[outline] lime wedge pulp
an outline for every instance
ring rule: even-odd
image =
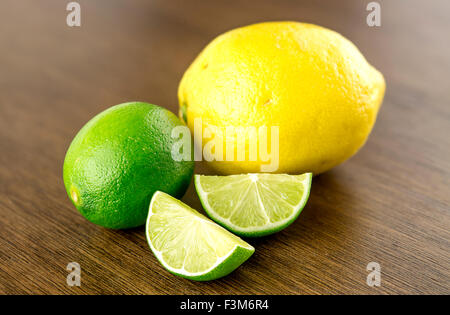
[[[274,174],[253,174],[222,176],[213,176],[195,175],[195,186],[200,199],[205,210],[212,219],[234,233],[241,236],[252,237],[262,236],[274,233],[283,229],[293,222],[298,216],[304,207],[309,196],[312,178],[311,172],[300,175]]]
[[[169,272],[188,279],[202,281],[213,280],[225,276],[237,268],[253,254],[254,248],[239,238],[180,201],[158,190],[152,197],[146,227],[146,233],[148,244],[159,261]]]

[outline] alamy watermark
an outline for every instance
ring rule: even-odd
[[[81,268],[79,263],[75,262],[71,262],[66,266],[66,270],[70,272],[67,277],[66,280],[67,285],[72,287],[75,286],[81,286]]]
[[[72,27],[77,26],[77,27],[81,26],[81,8],[79,3],[75,2],[71,2],[67,4],[66,9],[68,11],[70,11],[67,16],[66,18],[66,22],[69,27]]]
[[[202,161],[203,159],[207,161],[261,161],[260,172],[274,172],[278,170],[279,164],[279,126],[273,126],[268,127],[264,125],[259,127],[251,126],[234,126],[218,127],[210,124],[203,126],[202,118],[194,118],[194,153],[192,157],[192,141],[190,129],[186,126],[178,126],[173,129],[171,135],[176,141],[173,145],[171,151],[172,158],[176,161],[191,161],[193,157],[194,161]]]
[[[371,287],[375,287],[373,286],[380,287],[381,285],[381,267],[379,263],[375,262],[371,262],[367,265],[366,269],[369,273],[367,276],[366,283]]]
[[[379,3],[375,1],[368,3],[366,7],[366,10],[371,12],[367,15],[366,21],[368,26],[371,27],[380,27],[381,25],[381,7]]]

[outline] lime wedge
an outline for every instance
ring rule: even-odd
[[[257,237],[274,233],[283,229],[292,223],[298,216],[306,204],[310,191],[312,176],[311,172],[300,175],[272,174],[253,174],[222,176],[213,176],[195,175],[195,186],[200,199],[205,210],[212,219],[237,235],[249,237]]]
[[[146,227],[146,235],[149,246],[162,265],[170,272],[176,275],[193,280],[205,281],[212,280],[225,276],[237,268],[253,254],[254,248],[239,238],[180,201],[158,190],[152,197]]]

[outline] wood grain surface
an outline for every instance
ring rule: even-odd
[[[367,1],[280,1],[134,0],[80,0],[83,26],[71,28],[66,25],[66,1],[1,0],[0,9],[0,294],[350,294],[450,294],[450,55],[450,2],[409,0],[381,1],[382,13],[381,27],[367,27]],[[140,100],[157,104],[177,112],[177,86],[185,69],[205,45],[220,33],[236,27],[267,20],[291,20],[315,23],[338,31],[354,42],[373,65],[384,73],[387,83],[386,97],[375,127],[365,147],[349,161],[327,173],[314,178],[310,200],[297,221],[285,230],[272,236],[249,241],[257,248],[254,256],[239,269],[224,279],[206,283],[199,283],[175,277],[164,270],[149,250],[142,228],[124,231],[112,231],[91,224],[78,213],[67,197],[62,180],[62,167],[65,153],[73,137],[90,118],[108,107],[125,101]],[[381,287],[371,287],[366,284],[366,265],[371,261],[381,264]],[[66,284],[67,264],[74,261],[81,265],[81,287],[70,287]],[[183,200],[197,209],[201,209],[200,202],[191,185]],[[202,173],[206,169],[199,163],[195,172]]]

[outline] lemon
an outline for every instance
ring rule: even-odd
[[[151,201],[146,227],[146,234],[148,243],[152,251],[164,267],[170,272],[176,275],[193,280],[203,281],[212,280],[225,276],[237,268],[253,254],[255,249],[250,245],[178,200],[162,192],[156,191]]]
[[[285,228],[295,221],[303,209],[308,199],[311,185],[312,173],[308,173],[300,175],[274,174],[251,174],[220,176],[195,175],[195,186],[204,209],[212,219],[237,235],[249,237],[257,237],[272,234]]]
[[[130,228],[145,224],[149,203],[155,191],[160,190],[180,198],[189,186],[195,163],[191,161],[174,161],[170,153],[175,140],[171,136],[172,129],[183,124],[171,111],[155,105],[139,102],[132,102],[114,106],[97,115],[82,128],[73,140],[66,154],[63,171],[64,183],[70,199],[82,215],[90,221],[104,227],[117,229]]]
[[[210,125],[223,129],[228,126],[239,127],[279,126],[279,173],[322,173],[341,163],[353,155],[362,147],[371,131],[384,95],[385,83],[382,74],[369,64],[357,48],[348,40],[334,31],[314,25],[294,22],[269,22],[247,26],[229,31],[213,40],[200,54],[186,71],[179,85],[178,93],[181,116],[193,132],[195,118],[201,118],[203,130]],[[249,146],[245,145],[246,160],[227,161],[223,151],[223,161],[213,160],[210,165],[220,173],[228,174],[260,172],[262,164],[266,163],[259,154],[253,162],[249,157]],[[225,149],[225,137],[220,138]],[[200,146],[199,139],[195,139],[196,145]],[[247,139],[252,134],[244,134]]]

